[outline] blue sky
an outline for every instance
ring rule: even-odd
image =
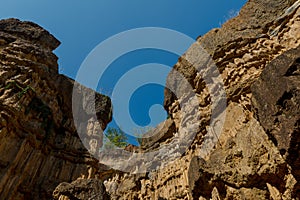
[[[130,29],[145,27],[162,27],[178,31],[187,35],[195,39],[200,35],[204,34],[213,28],[219,27],[245,4],[246,0],[232,1],[215,0],[205,1],[193,0],[189,1],[177,0],[153,0],[149,1],[141,0],[91,0],[87,1],[79,0],[54,0],[50,1],[32,0],[1,0],[0,15],[0,19],[12,17],[32,21],[40,25],[49,31],[63,43],[55,52],[59,58],[59,72],[75,79],[78,70],[84,60],[91,51],[100,43],[111,36]],[[118,79],[125,73],[136,66],[148,63],[161,63],[165,65],[172,66],[177,62],[178,56],[169,52],[152,49],[147,49],[139,51],[134,51],[122,56],[113,62],[105,73],[105,75],[99,82],[97,90],[110,96]],[[166,118],[166,114],[161,108],[153,107],[155,109],[150,109],[152,104],[163,104],[163,86],[155,84],[149,84],[141,87],[132,95],[128,106],[131,116],[135,123],[141,126],[153,126]],[[136,144],[135,140],[130,137],[129,142]],[[112,122],[110,126],[117,127],[116,123]],[[149,114],[149,109],[153,112]]]

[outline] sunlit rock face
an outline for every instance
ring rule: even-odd
[[[92,176],[101,168],[97,160],[92,157],[83,145],[77,133],[74,123],[72,112],[72,94],[74,81],[58,73],[57,57],[51,52],[61,43],[48,32],[36,24],[29,22],[24,22],[14,19],[0,20],[0,153],[0,199],[51,199],[53,191],[58,184],[64,181],[70,182],[81,176],[89,177],[88,170],[93,171]],[[80,119],[81,127],[85,130],[87,138],[96,137],[101,141],[102,133],[98,131],[98,135],[92,136],[96,125],[103,130],[111,119],[111,104],[109,98],[100,94],[96,94],[98,101],[95,113],[102,113],[97,119],[88,112],[87,106],[89,102],[86,100],[93,91],[77,84],[75,90],[77,97],[77,112],[81,112],[84,117]]]
[[[144,140],[141,152],[159,151],[169,145],[180,136],[182,130],[197,131],[193,141],[188,147],[184,146],[184,153],[171,162],[161,162],[157,168],[144,174],[135,175],[127,173],[113,177],[106,182],[107,190],[111,195],[112,199],[242,199],[290,199],[299,197],[299,158],[299,99],[300,7],[300,1],[287,1],[255,0],[247,3],[235,18],[231,19],[220,28],[214,29],[198,39],[178,61],[167,79],[164,106],[175,126],[170,129],[160,129],[166,133],[161,133]],[[208,71],[213,75],[219,73],[222,79],[226,93],[226,109],[219,111],[219,116],[226,116],[217,139],[212,148],[207,143],[210,130],[217,128],[211,123],[212,117],[212,95],[206,79],[201,76]],[[183,109],[183,102],[188,102],[189,94],[185,93],[187,87],[173,76],[177,71],[181,73],[196,94],[198,101],[198,107],[187,106]],[[208,59],[199,54],[197,50],[200,46],[205,49],[217,67],[218,71],[213,71],[209,68],[199,72],[199,68],[206,69],[202,66],[212,66]],[[184,118],[187,112],[194,113],[195,118]],[[188,123],[196,125],[193,130],[188,129]],[[158,140],[165,134],[167,140]],[[159,152],[156,160],[162,160]],[[173,149],[164,153],[171,154]],[[124,183],[130,183],[129,189]]]

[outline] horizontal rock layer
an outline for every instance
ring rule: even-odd
[[[171,143],[184,131],[197,132],[192,142],[181,156],[172,162],[162,162],[160,167],[145,174],[141,174],[136,177],[129,174],[114,177],[105,183],[112,199],[264,199],[291,199],[299,197],[299,177],[297,167],[299,163],[299,100],[299,71],[298,67],[300,42],[300,2],[295,0],[287,1],[251,0],[243,7],[238,16],[228,21],[221,28],[215,29],[198,39],[178,61],[167,79],[164,106],[176,126],[172,135],[168,130],[156,136],[167,135],[168,139],[164,141],[149,142],[151,151],[160,150]],[[212,99],[217,96],[220,86],[226,91],[226,110],[214,105]],[[198,102],[196,107],[190,106],[192,93],[197,97]],[[223,84],[212,84],[211,80],[216,80],[221,77]],[[221,127],[215,122],[225,116],[224,123]],[[185,77],[184,82],[175,74],[179,72]],[[130,182],[130,188],[124,186],[123,182]],[[189,87],[193,88],[191,92],[187,92]],[[162,160],[158,153],[157,160]],[[186,113],[193,113],[193,117]]]
[[[120,172],[113,175],[112,170],[104,171],[104,166],[98,164],[84,148],[84,144],[89,147],[90,152],[95,152],[102,144],[89,146],[92,139],[101,140],[101,131],[111,119],[111,106],[108,98],[98,94],[95,108],[96,116],[92,115],[94,109],[91,103],[92,91],[57,73],[56,57],[51,52],[59,43],[54,37],[35,24],[11,19],[0,22],[0,59],[1,63],[0,80],[0,141],[0,193],[4,199],[48,199],[53,191],[54,199],[106,199],[105,189],[111,199],[284,199],[288,200],[300,198],[299,145],[299,114],[300,2],[295,0],[250,0],[242,9],[237,17],[231,19],[220,28],[211,31],[197,40],[178,61],[167,78],[164,107],[171,117],[146,135],[150,137],[141,140],[141,148],[127,146],[128,160],[119,164],[128,166],[128,172]],[[131,166],[134,160],[152,153],[153,158],[145,156],[143,161],[136,166]],[[71,92],[75,84],[76,107],[72,109]],[[81,143],[75,125],[84,133],[85,140]],[[73,119],[72,113],[83,113],[80,118]],[[225,98],[225,104],[215,104],[214,101],[223,102]],[[179,72],[185,80],[175,75]],[[218,84],[214,81],[222,79]]]
[[[94,91],[79,85],[72,80],[58,73],[57,57],[51,52],[61,43],[48,32],[36,24],[29,22],[24,22],[14,19],[0,20],[0,153],[0,199],[51,199],[53,191],[58,184],[64,181],[72,181],[81,176],[93,176],[103,167],[88,152],[79,137],[75,124],[82,129],[88,141],[94,133],[97,139],[102,138],[102,131],[94,132],[94,130],[103,130],[111,119],[111,103],[109,98],[96,93],[95,116],[90,111],[92,102],[90,98]],[[72,113],[72,100],[73,86],[76,101],[74,102],[75,112],[81,113],[81,118],[74,121]],[[101,145],[99,141],[98,147]]]

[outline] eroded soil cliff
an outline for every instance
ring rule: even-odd
[[[11,19],[0,21],[0,191],[1,199],[117,199],[260,199],[300,199],[300,193],[300,135],[300,0],[250,0],[242,9],[237,17],[231,19],[220,28],[211,31],[198,39],[178,61],[169,75],[166,85],[164,106],[171,117],[149,133],[151,137],[142,140],[140,148],[128,147],[131,156],[129,161],[153,151],[154,159],[147,160],[146,156],[139,166],[128,166],[129,172],[114,172],[101,164],[89,154],[80,140],[75,126],[79,124],[86,134],[86,141],[90,146],[89,150],[101,148],[102,132],[111,119],[111,104],[109,98],[98,94],[95,108],[96,116],[92,114],[91,103],[92,90],[81,86],[65,76],[58,74],[56,56],[51,52],[60,44],[55,38],[36,24]],[[191,140],[181,145],[173,145],[174,141],[178,141],[191,132],[195,133]],[[213,105],[214,95],[218,99],[226,99],[226,108]],[[75,85],[76,109],[72,108],[72,93]],[[196,98],[192,99],[191,94],[186,92],[187,84],[191,86]],[[82,119],[74,119],[72,112],[84,113]],[[188,82],[183,82],[175,76],[177,72],[181,73]],[[200,47],[204,49],[208,57],[199,54]],[[222,84],[212,84],[217,78],[222,78]],[[219,95],[220,87],[224,88],[225,96]],[[88,142],[94,139],[100,142],[95,145]],[[174,155],[171,160],[166,161],[166,155]],[[192,106],[191,101],[196,101],[197,106]],[[224,118],[224,124],[217,123]]]

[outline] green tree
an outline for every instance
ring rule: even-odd
[[[123,131],[119,128],[115,128],[109,127],[106,132],[105,135],[107,139],[105,142],[104,147],[107,149],[111,149],[117,147],[123,148],[127,145],[128,145],[127,139],[128,139],[124,131]]]

